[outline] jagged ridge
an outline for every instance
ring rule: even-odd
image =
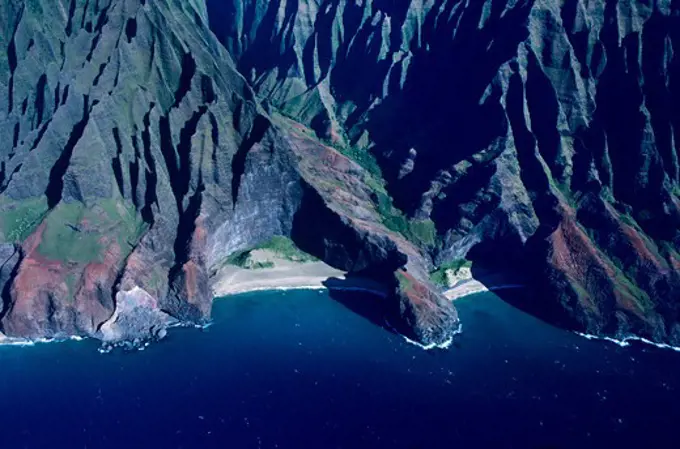
[[[148,2],[136,0],[26,2],[0,1],[7,58],[0,61],[0,136],[13,145],[0,151],[0,246],[3,295],[0,330],[15,336],[91,335],[111,341],[159,335],[170,318],[200,323],[209,318],[212,299],[209,287],[210,267],[231,253],[278,235],[291,235],[301,247],[340,269],[371,274],[397,288],[387,309],[425,342],[442,342],[458,326],[454,310],[426,279],[433,267],[463,257],[525,279],[541,294],[518,304],[559,324],[595,333],[620,334],[632,332],[661,341],[680,342],[680,223],[677,82],[680,10],[670,2],[607,1],[417,0],[398,2],[207,0]],[[313,139],[289,123],[290,118],[314,130]],[[432,227],[435,237],[412,231],[408,226]],[[352,162],[329,145],[354,155],[365,167]],[[322,216],[325,227],[309,226]],[[54,91],[54,108],[46,106]]]
[[[680,226],[677,139],[679,111],[677,106],[678,46],[678,6],[671,2],[605,1],[492,1],[466,2],[454,0],[356,3],[342,0],[275,2],[257,0],[220,2],[207,0],[213,30],[234,57],[239,68],[266,102],[314,129],[319,137],[371,151],[378,159],[395,202],[414,219],[433,219],[442,243],[433,254],[437,264],[467,256],[485,266],[503,259],[502,271],[525,266],[519,274],[543,293],[523,301],[520,305],[555,322],[592,333],[623,334],[634,332],[662,341],[680,342],[680,278],[679,271]]]

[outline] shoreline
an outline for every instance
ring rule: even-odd
[[[494,283],[493,281],[489,281],[487,285],[476,279],[473,278],[462,281],[443,292],[444,296],[451,301],[455,301],[469,296],[481,293],[510,289],[523,288],[524,286],[520,284],[502,283]]]
[[[70,341],[82,341],[87,339],[89,337],[71,336],[60,338],[40,338],[36,339],[7,337],[2,333],[0,331],[0,347],[6,346],[13,347],[31,347],[40,344],[60,343]]]
[[[626,336],[621,339],[605,336],[600,336],[574,331],[572,332],[587,340],[594,340],[612,343],[624,348],[631,346],[631,342],[637,342],[649,345],[654,346],[660,349],[670,350],[676,352],[680,352],[680,347],[673,346],[665,343],[658,343],[645,338],[634,335]]]
[[[387,294],[385,286],[368,278],[348,278],[345,272],[333,268],[322,262],[310,262],[305,264],[289,263],[284,263],[274,268],[256,269],[246,269],[233,266],[226,266],[219,270],[212,279],[211,289],[215,299],[238,295],[252,292],[265,291],[318,290],[364,291],[383,296]]]
[[[301,276],[294,276],[289,278],[278,276],[271,280],[269,284],[250,287],[246,284],[237,284],[228,289],[220,290],[220,295],[213,289],[214,296],[213,301],[217,301],[230,297],[254,292],[273,291],[315,290],[320,291],[330,290],[347,291],[357,291],[375,294],[384,297],[388,294],[385,287],[378,283],[366,278],[357,278],[347,279],[343,272],[339,277],[323,278],[319,277],[313,278]],[[452,302],[481,293],[507,289],[524,288],[521,284],[500,284],[487,286],[477,279],[467,279],[442,293]],[[665,350],[680,352],[680,348],[664,343],[659,343],[634,335],[627,336],[622,339],[616,339],[612,337],[588,334],[575,331],[570,331],[584,339],[612,343],[624,348],[631,346],[631,342],[637,342]],[[8,337],[0,331],[0,347],[31,347],[42,344],[58,343],[72,341],[81,341],[91,338],[79,336],[66,336],[62,338],[45,338],[33,339]],[[403,335],[399,334],[404,339],[406,343],[414,345],[424,350],[441,349],[448,349],[453,341],[453,337],[440,344],[424,345],[414,341]],[[462,324],[453,334],[460,334],[462,330]],[[345,283],[350,285],[339,285]]]

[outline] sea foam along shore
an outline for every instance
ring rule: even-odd
[[[627,347],[631,345],[631,342],[638,342],[657,347],[658,348],[671,350],[676,352],[680,352],[680,347],[673,346],[667,344],[654,342],[645,338],[633,335],[627,336],[621,339],[617,339],[606,336],[600,336],[578,332],[574,332],[578,335],[589,340],[597,340],[610,342],[622,347]]]
[[[85,340],[85,337],[76,336],[72,336],[55,338],[41,338],[37,339],[17,338],[8,337],[1,333],[0,334],[0,346],[34,346],[38,344],[42,344],[55,343],[69,341],[81,341]]]

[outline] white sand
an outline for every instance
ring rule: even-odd
[[[218,270],[212,279],[212,289],[215,297],[219,297],[255,291],[299,289],[352,289],[370,291],[383,295],[387,293],[385,287],[376,282],[369,279],[355,278],[347,279],[345,272],[336,269],[322,262],[311,262],[303,263],[286,260],[269,251],[259,250],[252,253],[256,261],[274,263],[274,268],[246,269],[231,265],[226,265]],[[445,291],[444,295],[451,301],[474,294],[501,289],[519,287],[519,285],[506,283],[499,275],[488,274],[479,279],[472,278],[472,274],[469,269],[460,271],[456,277],[454,286]]]
[[[369,291],[379,294],[385,294],[385,287],[370,279],[356,278],[347,279],[345,272],[336,269],[322,262],[312,262],[302,263],[285,260],[269,254],[267,260],[274,263],[274,268],[246,269],[230,265],[222,267],[212,278],[212,289],[215,297],[219,297],[255,291],[301,289],[336,289]]]
[[[449,300],[454,301],[463,297],[479,293],[486,292],[491,289],[479,281],[474,279],[470,279],[465,281],[464,281],[445,291],[444,294]]]
[[[444,294],[449,300],[453,301],[475,294],[491,291],[495,291],[507,289],[521,288],[523,286],[519,284],[501,283],[499,279],[493,279],[489,278],[482,281],[475,279],[470,279],[463,281],[444,292]]]

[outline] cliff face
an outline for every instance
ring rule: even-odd
[[[669,1],[579,0],[556,1],[345,0],[73,0],[39,1],[0,0],[0,49],[0,140],[0,316],[0,331],[12,336],[40,337],[86,335],[113,341],[160,335],[171,319],[202,324],[210,316],[209,270],[230,254],[278,235],[290,235],[301,248],[339,268],[376,277],[398,287],[385,309],[424,343],[445,341],[458,326],[455,311],[426,278],[434,267],[462,257],[522,276],[542,294],[518,304],[555,322],[590,332],[613,334],[633,332],[662,341],[680,343],[680,172],[676,142],[680,128],[679,76],[680,6]]]
[[[8,49],[0,64],[0,136],[5,143],[0,154],[0,278],[2,294],[0,330],[9,336],[30,338],[87,335],[115,342],[163,335],[165,326],[174,320],[199,324],[209,319],[212,300],[209,284],[209,269],[230,254],[278,235],[305,235],[303,245],[331,263],[349,271],[370,270],[381,278],[393,279],[395,270],[407,264],[425,265],[418,249],[384,227],[366,188],[367,173],[355,163],[290,126],[275,126],[242,76],[234,69],[230,56],[209,30],[207,11],[203,2],[89,1],[66,0],[54,2],[0,1],[3,22],[0,48]],[[457,320],[452,307],[438,294],[433,303],[450,312],[447,320],[436,321],[442,339],[456,328]],[[326,223],[323,236],[304,233],[321,215]],[[324,189],[320,176],[342,189]],[[328,166],[311,170],[322,161]]]
[[[509,270],[519,266],[529,282],[543,293],[519,304],[535,313],[568,326],[595,333],[622,334],[630,331],[660,340],[680,342],[680,256],[679,167],[678,160],[680,48],[680,5],[672,1],[596,0],[378,1],[208,1],[211,25],[261,99],[313,128],[320,137],[373,153],[378,160],[397,205],[413,218],[433,220],[443,244],[431,251],[438,263],[467,255],[474,260]]]

